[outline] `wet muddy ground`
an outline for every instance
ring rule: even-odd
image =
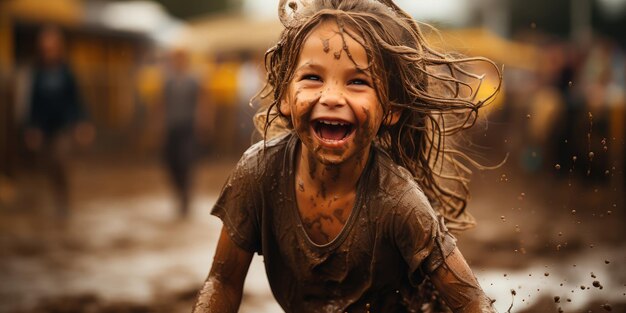
[[[16,183],[20,188],[12,205],[0,208],[0,312],[189,312],[198,290],[209,269],[221,224],[209,211],[235,160],[204,162],[198,168],[191,217],[185,221],[177,218],[174,200],[158,160],[97,159],[86,157],[72,163],[72,195],[74,206],[71,218],[62,224],[55,219],[44,181],[26,171]],[[469,208],[479,222],[478,227],[460,235],[459,245],[489,296],[494,298],[498,312],[506,312],[513,300],[513,312],[626,312],[626,253],[623,193],[610,181],[600,185],[586,184],[575,179],[557,178],[550,172],[535,175],[516,173],[509,165],[497,170],[477,173],[471,186],[473,195]],[[269,291],[260,257],[255,256],[246,283],[241,312],[281,312]]]

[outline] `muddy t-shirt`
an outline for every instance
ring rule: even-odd
[[[426,197],[407,170],[397,165],[380,149],[372,147],[369,160],[357,185],[357,195],[352,212],[341,232],[329,243],[321,245],[315,243],[308,237],[298,210],[295,195],[295,154],[300,140],[292,133],[264,143],[257,143],[245,152],[223,189],[211,213],[222,220],[231,239],[244,250],[263,255],[267,275],[274,297],[286,312],[419,312],[420,303],[429,299],[420,299],[416,286],[423,280],[425,275],[435,270],[455,247],[455,241],[438,220]]]

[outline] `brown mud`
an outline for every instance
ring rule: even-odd
[[[158,161],[105,160],[84,158],[73,162],[70,179],[74,206],[69,220],[62,223],[54,221],[54,211],[43,182],[31,173],[24,173],[18,181],[19,193],[15,205],[0,208],[0,312],[189,312],[209,270],[221,225],[218,219],[209,215],[210,208],[236,160],[200,164],[189,220],[179,220],[173,195]],[[511,303],[511,288],[517,292],[511,312],[525,313],[539,312],[626,312],[626,251],[624,244],[624,210],[610,184],[593,186],[574,180],[562,180],[545,173],[528,176],[506,165],[498,170],[476,173],[471,186],[473,197],[468,209],[477,219],[479,226],[459,236],[458,244],[488,296],[493,299],[499,312],[506,312]],[[268,289],[261,257],[255,256],[245,287],[241,312],[281,312]],[[499,179],[506,173],[507,181]]]

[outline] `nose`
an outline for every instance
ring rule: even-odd
[[[320,99],[320,104],[329,108],[329,109],[338,108],[345,106],[346,104],[344,93],[339,84],[335,83],[334,84],[330,84],[322,91]]]

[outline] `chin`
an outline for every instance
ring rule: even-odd
[[[319,151],[314,154],[315,159],[321,164],[328,166],[339,166],[342,164],[347,162],[350,158],[348,151]]]
[[[338,166],[342,164],[345,160],[345,159],[341,157],[331,156],[333,157],[319,156],[316,155],[316,159],[322,164],[326,166]]]

